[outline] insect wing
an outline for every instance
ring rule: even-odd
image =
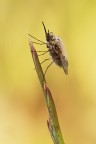
[[[66,75],[68,75],[68,62],[67,57],[66,59],[63,55],[61,59],[63,69]]]

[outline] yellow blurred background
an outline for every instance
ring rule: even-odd
[[[15,0],[1,0],[0,3],[0,144],[42,144],[40,143],[53,144],[47,126],[46,122],[48,118],[48,115],[42,90],[35,71],[29,47],[27,33],[29,33],[41,40],[45,42],[45,37],[44,30],[42,25],[42,21],[44,21],[46,28],[53,32],[55,35],[59,35],[63,40],[65,45],[68,57],[69,65],[69,73],[67,77],[61,68],[53,64],[49,69],[46,75],[47,83],[53,95],[57,110],[60,124],[65,142],[67,144],[96,144],[96,0],[83,0],[79,1],[75,0],[63,0],[59,1],[53,0],[27,0],[23,1]],[[35,45],[37,49],[42,50],[46,50],[46,46]],[[42,61],[50,56],[47,54],[40,57],[40,61]],[[42,64],[44,71],[48,65],[51,61]]]

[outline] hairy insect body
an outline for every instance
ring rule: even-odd
[[[68,75],[68,62],[65,48],[63,42],[59,36],[55,36],[52,32],[49,32],[49,30],[47,31],[43,22],[42,23],[44,28],[46,39],[46,43],[41,41],[34,37],[29,34],[29,36],[30,36],[36,40],[40,42],[41,43],[34,42],[32,43],[41,44],[39,45],[46,44],[48,49],[47,53],[49,50],[49,53],[53,60],[48,67],[47,67],[44,75],[45,75],[48,69],[51,65],[53,62],[59,66],[60,67],[62,67],[66,75],[67,73]],[[47,59],[42,62],[42,63],[46,61],[46,60],[50,60],[48,59]],[[44,55],[46,53],[45,51]]]
[[[65,73],[68,74],[68,62],[66,53],[63,42],[62,41],[60,37],[58,36],[54,36],[52,32],[48,33],[47,32],[47,37],[49,38],[46,38],[47,42],[47,48],[49,48],[49,53],[51,56],[53,60],[58,66],[63,68]]]

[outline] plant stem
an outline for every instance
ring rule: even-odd
[[[48,87],[47,86],[47,85],[43,72],[41,65],[39,61],[37,53],[31,41],[29,39],[29,44],[33,60],[36,70],[41,86],[43,90],[44,95],[47,107],[49,114],[49,120],[47,120],[48,130],[49,128],[50,134],[54,143],[55,144],[65,144],[62,136],[61,130],[59,124],[58,118],[55,106],[54,101],[52,97],[52,95]]]

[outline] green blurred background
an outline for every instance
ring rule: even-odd
[[[79,1],[75,0],[58,0],[60,1],[52,0],[27,0],[23,1],[15,0],[1,0],[0,3],[0,144],[42,144],[40,143],[52,144],[53,143],[50,136],[48,131],[46,122],[48,118],[48,115],[41,87],[36,74],[33,63],[29,47],[27,33],[29,33],[41,40],[45,42],[45,36],[42,24],[43,20],[47,28],[56,35],[58,35],[63,39],[67,52],[69,64],[69,73],[67,77],[62,69],[53,64],[47,72],[46,77],[48,86],[50,87],[55,102],[62,131],[64,138],[66,144],[96,144],[96,0],[83,0]],[[46,45],[42,46],[36,45],[36,50],[46,50]],[[47,54],[40,57],[40,61],[42,61],[50,56]],[[45,70],[48,65],[51,61],[49,61],[42,65],[44,70]]]

